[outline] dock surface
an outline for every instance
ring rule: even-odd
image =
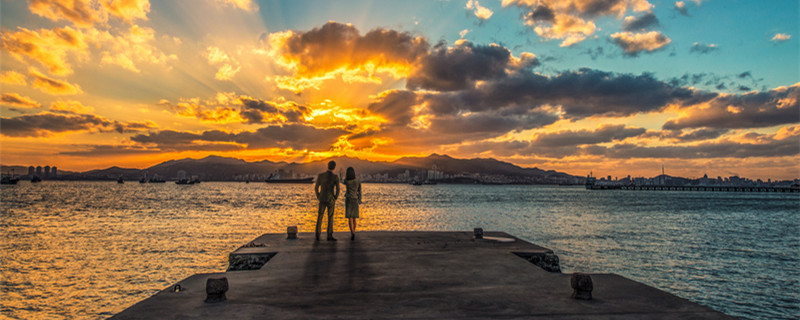
[[[514,242],[505,242],[474,239],[472,232],[358,232],[356,241],[351,241],[348,233],[336,233],[337,241],[315,241],[313,233],[301,233],[296,240],[286,239],[286,234],[265,234],[239,249],[238,253],[257,252],[277,253],[258,270],[238,271],[194,275],[179,282],[182,289],[175,293],[171,286],[115,315],[112,319],[303,319],[326,318],[393,319],[530,319],[734,319],[724,314],[657,289],[614,274],[591,274],[594,286],[592,301],[571,299],[570,274],[547,271],[511,252],[544,253],[552,251],[501,232],[486,232],[485,236],[511,238]],[[226,302],[205,303],[207,278],[225,275],[229,283]]]

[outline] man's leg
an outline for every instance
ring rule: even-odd
[[[329,240],[332,239],[336,240],[333,237],[333,218],[334,214],[335,202],[332,202],[328,204],[328,209],[327,207],[328,213],[327,236]]]
[[[316,235],[316,240],[319,240],[320,235],[321,231],[321,226],[324,213],[324,211],[327,207],[325,203],[321,202],[319,202],[318,213],[318,217],[317,219],[315,231]]]

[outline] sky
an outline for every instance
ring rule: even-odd
[[[800,25],[800,1],[685,0],[681,1],[639,0],[260,1],[254,0],[0,0],[0,87],[0,161],[4,165],[49,165],[73,172],[115,166],[143,169],[167,160],[215,155],[241,159],[304,162],[339,156],[381,161],[438,153],[460,158],[493,158],[515,164],[578,175],[651,177],[662,173],[693,178],[741,176],[757,179],[800,179]]]

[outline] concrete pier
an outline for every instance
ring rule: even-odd
[[[337,242],[314,241],[314,234],[300,233],[297,239],[287,239],[287,234],[265,234],[234,252],[233,262],[244,256],[251,261],[269,259],[260,269],[194,275],[179,282],[180,290],[176,293],[173,285],[114,316],[113,319],[304,319],[315,318],[404,319],[474,319],[493,318],[516,319],[530,318],[553,319],[733,319],[726,315],[657,289],[613,274],[590,274],[593,284],[592,300],[572,299],[571,274],[548,272],[525,257],[552,255],[552,251],[501,232],[484,232],[484,239],[474,239],[472,232],[359,232],[355,241],[349,240],[349,233],[336,233]],[[229,284],[225,302],[206,303],[206,280],[211,277],[226,277]]]

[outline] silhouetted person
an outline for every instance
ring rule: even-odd
[[[337,241],[333,236],[333,218],[335,203],[340,191],[339,182],[339,178],[333,171],[336,165],[337,164],[333,161],[328,162],[328,171],[319,174],[316,180],[315,191],[319,203],[318,216],[316,226],[316,240],[319,241],[321,229],[321,225],[323,217],[323,214],[327,208],[328,219],[327,230],[327,241]]]
[[[359,205],[361,202],[361,183],[356,177],[355,172],[353,167],[348,167],[346,171],[346,176],[344,182],[346,187],[345,200],[345,217],[348,218],[348,223],[351,234],[351,240],[355,240],[355,232],[357,223],[356,220],[359,216]]]

